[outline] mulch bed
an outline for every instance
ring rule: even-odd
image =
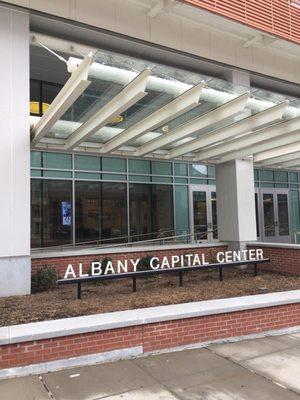
[[[263,292],[263,287],[269,292],[275,292],[300,289],[300,276],[284,275],[273,272],[260,272],[255,278],[252,271],[238,271],[233,269],[224,271],[224,282],[218,282],[218,271],[187,272],[184,277],[184,287],[178,287],[178,276],[157,276],[137,279],[137,293],[132,293],[131,279],[110,281],[82,285],[82,300],[77,300],[76,295],[77,285],[68,285],[44,292],[24,296],[0,298],[0,326],[26,323],[54,319],[100,313],[140,308],[171,304],[258,294]]]

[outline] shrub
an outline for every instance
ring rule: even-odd
[[[109,261],[113,261],[110,259],[112,258],[106,257],[102,259],[102,261],[99,259],[94,259],[93,263],[94,262],[99,262],[101,263],[102,271],[104,272],[107,265]],[[89,275],[93,274],[92,273],[92,266],[90,265],[88,272]]]
[[[39,269],[36,273],[32,275],[31,281],[31,285],[32,293],[34,293],[48,290],[53,288],[56,287],[56,280],[60,278],[59,277],[58,273],[55,269],[46,266]]]
[[[147,255],[145,257],[141,258],[137,266],[137,271],[142,271],[150,269],[150,261],[152,257],[153,256]]]

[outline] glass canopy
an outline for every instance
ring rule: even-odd
[[[88,70],[86,88],[64,111],[58,120],[51,124],[49,108],[42,117],[48,129],[35,146],[40,148],[46,146],[56,149],[97,152],[101,154],[122,154],[140,156],[198,160],[198,154],[204,152],[212,146],[221,146],[226,143],[225,154],[235,152],[241,148],[250,146],[249,137],[257,137],[256,145],[269,132],[269,146],[262,146],[262,152],[271,148],[273,134],[278,138],[279,147],[281,143],[275,125],[282,127],[281,134],[290,134],[300,128],[300,100],[265,90],[234,85],[227,81],[106,51],[98,50]],[[222,159],[222,151],[215,156],[208,156],[207,161],[217,162]],[[81,64],[82,60],[69,57],[70,65]],[[254,151],[245,156],[253,156],[258,153]]]

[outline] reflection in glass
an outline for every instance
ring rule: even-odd
[[[67,244],[71,244],[72,220],[72,210],[71,181],[55,180],[43,180],[33,179],[31,183],[31,241],[32,247],[46,247]]]
[[[285,235],[289,235],[289,227],[288,206],[288,198],[287,194],[278,194],[277,196],[278,210],[278,214],[279,234],[280,236]]]
[[[132,240],[135,241],[151,239],[151,235],[148,234],[152,232],[151,209],[151,185],[143,184],[130,184],[129,190],[130,208],[130,235],[132,236]]]
[[[274,202],[273,195],[269,193],[265,194],[263,194],[263,201],[264,221],[264,229],[265,235],[266,237],[271,236],[275,236],[275,228],[274,207]]]
[[[31,182],[31,248],[38,248],[42,247],[42,184],[41,186],[42,181],[38,179],[32,179]]]
[[[112,242],[118,242],[127,241],[127,197],[126,184],[121,183],[117,183],[103,182],[102,185],[102,211],[101,215],[102,227],[102,235],[103,243]],[[107,239],[113,239],[108,241]]]
[[[194,230],[195,238],[198,239],[207,239],[207,209],[206,196],[206,192],[202,191],[193,191],[193,206],[194,226]]]
[[[83,242],[87,242],[97,240],[100,238],[100,187],[101,183],[95,182],[75,182],[75,239],[77,243]]]
[[[256,221],[256,232],[258,238],[259,236],[259,223],[258,206],[258,195],[259,194],[255,193],[255,205]]]
[[[188,190],[188,186],[175,185],[175,211],[176,231],[176,235],[180,235],[187,234],[189,230],[189,213]]]
[[[152,215],[153,231],[156,237],[172,236],[172,232],[174,228],[173,221],[173,195],[172,186],[168,185],[161,185],[152,185]]]
[[[133,241],[169,236],[171,235],[174,228],[173,221],[173,195],[172,186],[155,184],[151,185],[143,184],[130,184],[129,188],[130,208],[130,223],[132,239]]]
[[[213,235],[213,239],[217,239],[218,238],[217,223],[217,205],[216,192],[211,192],[211,199],[212,217],[212,221]]]

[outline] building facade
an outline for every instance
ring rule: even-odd
[[[79,253],[81,248],[130,245],[135,246],[169,243],[225,242],[235,249],[254,241],[286,243],[297,243],[300,239],[300,98],[299,5],[297,1],[239,2],[233,7],[230,2],[224,2],[222,9],[216,1],[136,0],[81,1],[71,0],[42,2],[23,0],[0,3],[0,49],[4,61],[1,68],[0,121],[2,129],[0,219],[0,296],[30,293],[31,253],[69,250]]]

